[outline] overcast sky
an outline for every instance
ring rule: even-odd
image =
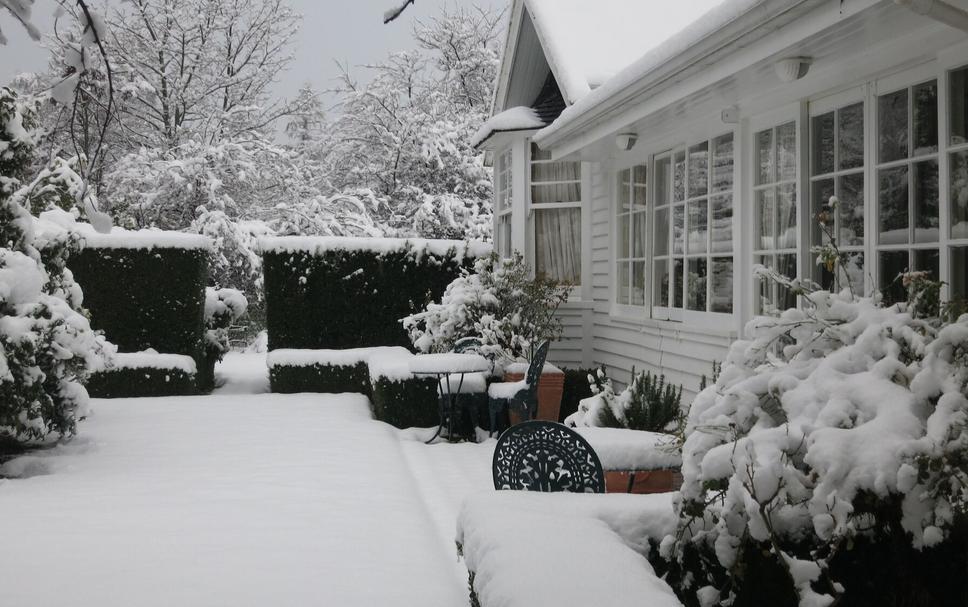
[[[338,72],[334,61],[345,62],[352,66],[373,62],[385,56],[389,52],[414,48],[411,33],[414,19],[424,20],[438,13],[442,5],[478,5],[501,9],[510,0],[418,0],[397,20],[388,25],[382,23],[382,13],[400,0],[289,0],[290,4],[303,15],[303,23],[295,43],[293,64],[288,73],[280,74],[279,97],[290,97],[308,80],[319,90],[329,89]],[[46,67],[47,53],[39,44],[29,39],[20,25],[4,10],[0,10],[0,28],[11,42],[6,46],[0,46],[0,85],[7,83],[14,74],[23,71],[42,71]],[[45,33],[51,31],[54,0],[35,0],[34,23]]]

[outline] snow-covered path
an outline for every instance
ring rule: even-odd
[[[145,606],[348,605],[454,606],[467,604],[466,572],[457,560],[453,541],[457,508],[466,492],[489,489],[492,443],[424,446],[415,432],[401,432],[371,419],[364,396],[237,394],[231,383],[216,396],[95,401],[93,415],[81,425],[81,435],[68,446],[7,463],[5,472],[24,476],[0,482],[0,605]],[[237,375],[259,385],[248,371]]]

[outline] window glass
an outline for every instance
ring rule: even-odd
[[[530,147],[530,202],[534,207],[534,262],[536,274],[573,285],[579,285],[581,281],[581,165],[579,161],[554,161],[550,154],[531,142]],[[546,204],[549,208],[540,208]]]
[[[772,128],[762,130],[754,134],[754,140],[758,142],[754,152],[757,158],[757,177],[754,184],[754,226],[753,263],[762,265],[790,278],[797,278],[798,223],[797,218],[797,147],[796,122],[791,121]],[[796,306],[796,301],[783,288],[771,281],[757,280],[755,308],[757,314]],[[717,280],[714,274],[713,282],[714,304],[716,306]],[[769,163],[763,163],[762,158],[767,155],[772,159]],[[725,292],[726,286],[722,284],[721,289]]]
[[[620,283],[616,295],[617,302],[625,305],[644,306],[646,302],[646,287],[647,281],[646,260],[648,243],[647,222],[647,199],[648,193],[647,166],[636,166],[619,172],[616,185],[617,192],[616,217],[616,258],[620,271],[616,279]],[[664,240],[668,243],[668,232]]]

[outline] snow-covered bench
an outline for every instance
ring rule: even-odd
[[[675,517],[670,494],[646,495],[560,493],[545,493],[514,491],[494,491],[474,495],[465,500],[459,515],[456,540],[470,575],[471,604],[486,607],[560,607],[564,605],[593,605],[597,607],[682,607],[671,588],[657,576],[646,557],[675,527]]]
[[[657,493],[677,490],[681,482],[681,455],[674,436],[668,434],[615,428],[579,427],[574,429],[585,438],[598,455],[605,473],[606,492],[647,493]]]

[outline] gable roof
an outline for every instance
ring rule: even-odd
[[[546,59],[568,105],[575,103],[623,69],[686,27],[723,0],[576,0],[514,0],[524,3],[538,37]],[[515,14],[521,13],[512,10],[512,28]]]

